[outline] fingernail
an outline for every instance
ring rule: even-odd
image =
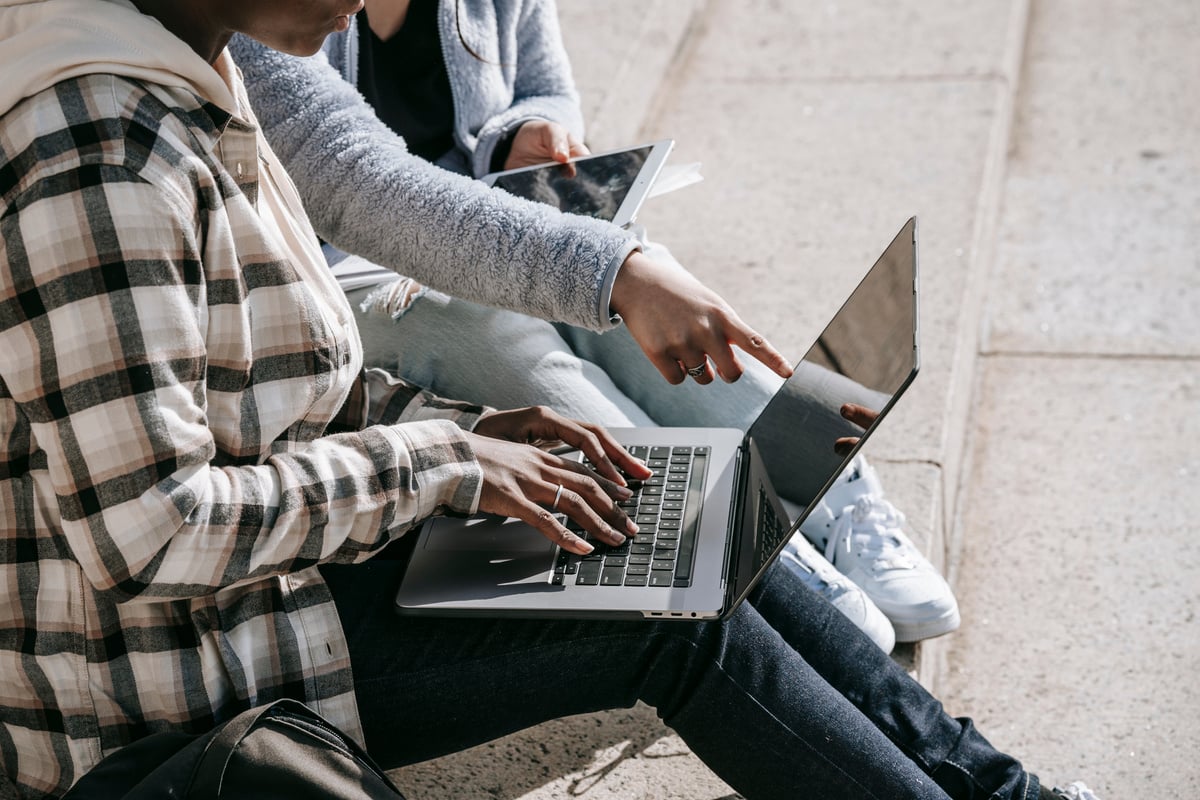
[[[630,535],[634,535],[638,533],[639,527],[632,518],[626,518],[625,526]]]
[[[627,487],[627,486],[623,481],[618,487],[618,495],[623,499],[627,499],[633,496],[633,491]]]
[[[582,553],[583,555],[589,554],[594,551],[594,546],[585,540],[581,540],[580,544],[583,546]]]

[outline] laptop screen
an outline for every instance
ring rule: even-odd
[[[846,403],[862,406],[868,417],[882,415],[913,378],[918,367],[916,275],[916,218],[910,219],[812,346],[748,432],[758,448],[771,482],[782,499],[806,507],[839,475],[850,460],[864,429],[840,413]]]

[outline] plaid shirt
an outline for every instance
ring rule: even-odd
[[[265,227],[255,208],[265,147],[253,123],[184,91],[97,74],[65,81],[26,100],[0,119],[0,642],[0,768],[26,798],[59,795],[103,756],[141,736],[164,729],[202,731],[244,709],[283,697],[299,698],[355,736],[360,733],[344,636],[316,563],[363,560],[423,517],[442,512],[471,513],[477,504],[481,473],[461,429],[473,425],[482,409],[439,400],[377,372],[367,383],[372,417],[392,423],[329,436],[327,430],[360,374],[361,350],[356,331],[331,323],[328,301],[321,302]]]

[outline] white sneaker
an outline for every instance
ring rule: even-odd
[[[1051,791],[1065,800],[1099,800],[1098,796],[1093,792],[1082,781],[1075,781],[1064,788],[1054,787]]]
[[[951,632],[959,627],[960,616],[954,595],[945,580],[903,532],[904,515],[883,498],[882,487],[875,473],[862,456],[857,456],[800,528],[803,533],[839,571],[854,581],[891,621],[897,642],[913,642]]]
[[[779,558],[781,565],[798,577],[804,584],[827,600],[870,638],[886,653],[890,653],[895,643],[895,635],[892,624],[874,603],[860,588],[839,572],[801,535],[793,536],[785,546]]]

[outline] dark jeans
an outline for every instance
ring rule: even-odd
[[[392,608],[401,562],[377,559],[360,565],[323,567],[347,635],[368,752],[388,769],[454,752],[554,718],[647,702],[715,773],[750,800],[762,798],[1003,799],[1036,800],[1039,783],[1013,758],[995,750],[966,719],[950,718],[939,703],[834,608],[777,567],[727,622],[629,622],[455,619],[398,617]]]

